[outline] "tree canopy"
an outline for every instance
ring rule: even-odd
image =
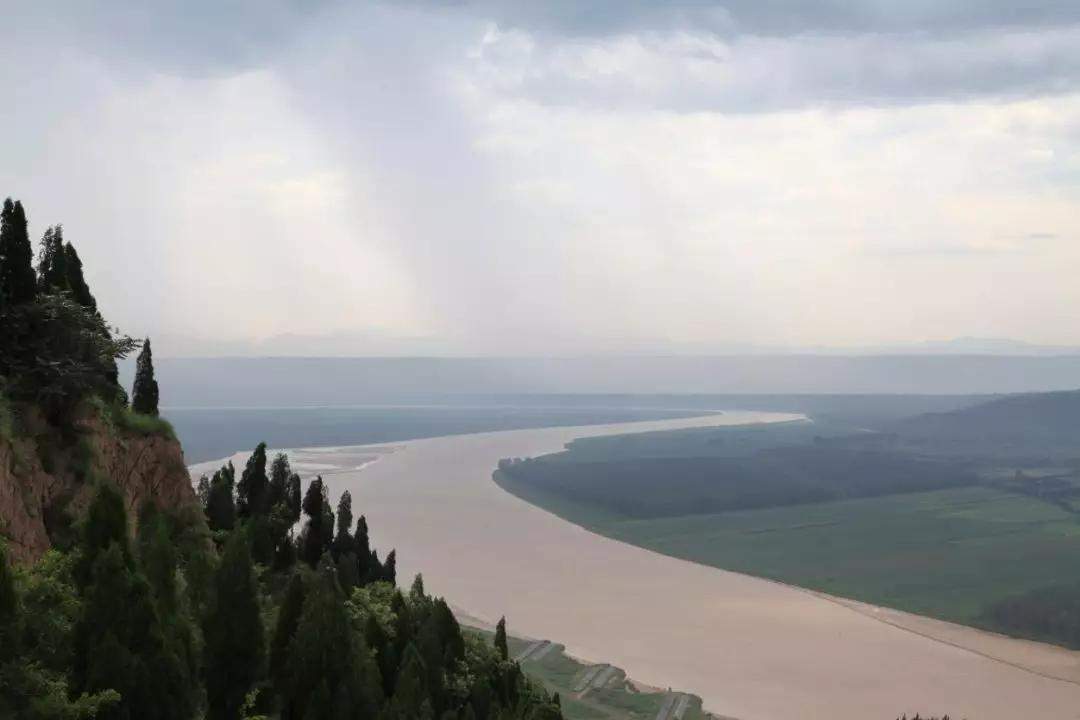
[[[154,416],[158,416],[159,388],[155,378],[150,341],[148,337],[143,343],[142,349],[136,360],[136,371],[133,388],[132,399],[132,410],[140,414]]]

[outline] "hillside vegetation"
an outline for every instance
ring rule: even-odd
[[[426,593],[419,575],[405,594],[396,587],[396,555],[392,550],[381,559],[369,542],[366,518],[355,518],[348,492],[333,506],[321,477],[304,485],[283,454],[268,459],[265,444],[258,445],[240,474],[228,464],[193,490],[171,427],[157,415],[159,394],[149,340],[142,342],[130,400],[117,381],[117,361],[141,345],[107,326],[83,277],[79,257],[58,226],[47,230],[35,268],[23,206],[8,199],[0,221],[0,457],[0,717],[16,720],[229,720],[265,718],[288,720],[556,720],[562,717],[558,699],[528,680],[509,654],[504,622],[491,643],[462,633],[447,603]]]
[[[885,425],[884,431],[895,434],[907,447],[926,453],[961,455],[983,459],[1012,460],[1024,463],[1056,463],[1080,461],[1080,390],[1010,396],[947,412],[922,414]]]

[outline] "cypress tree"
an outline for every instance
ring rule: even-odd
[[[162,616],[171,616],[176,612],[178,599],[177,592],[176,574],[178,562],[176,553],[163,516],[159,513],[144,521],[141,535],[146,536],[140,551],[141,566],[153,591],[155,600]]]
[[[306,593],[302,576],[299,572],[294,572],[290,579],[286,594],[279,609],[277,621],[271,643],[270,652],[270,674],[276,686],[280,688],[285,687],[287,681],[285,671],[289,648],[298,626]]]
[[[288,510],[287,518],[291,524],[295,524],[300,519],[302,506],[301,495],[301,479],[298,474],[292,473],[289,477],[286,492],[286,506]]]
[[[185,682],[187,675],[177,655],[167,644],[159,616],[153,603],[151,589],[145,578],[131,567],[118,544],[114,543],[97,555],[92,568],[91,580],[84,593],[83,611],[75,630],[75,663],[73,676],[76,691],[93,693],[111,689],[120,693],[120,703],[105,717],[128,718],[152,717],[162,720],[179,720],[189,718],[193,710],[191,693]]]
[[[42,293],[52,293],[70,290],[69,275],[67,264],[68,257],[64,247],[64,243],[62,235],[62,226],[59,225],[46,229],[42,239],[37,272],[38,290]]]
[[[133,388],[131,407],[135,412],[156,417],[158,413],[159,390],[155,378],[149,337],[144,342],[143,347],[136,361],[136,371]]]
[[[329,508],[325,485],[320,475],[308,485],[304,498],[302,508],[307,518],[302,535],[301,558],[313,568],[317,566],[323,554],[328,551],[333,540],[333,529],[334,517]]]
[[[405,648],[393,697],[388,709],[389,718],[426,720],[432,717],[433,712],[428,693],[427,670],[422,658],[415,645],[409,643]]]
[[[277,452],[270,466],[267,502],[267,507],[272,510],[279,504],[287,504],[289,479],[291,474],[291,469],[287,455]]]
[[[373,565],[366,517],[361,515],[356,525],[353,547],[357,558],[357,566],[358,574],[361,584],[372,581],[371,572]]]
[[[67,281],[74,298],[82,306],[92,311],[96,311],[97,307],[96,302],[84,278],[82,262],[75,248],[71,243],[67,242],[64,247],[66,258]]]
[[[207,476],[203,473],[198,480],[196,494],[205,513],[207,508],[210,490],[210,482]]]
[[[409,599],[414,605],[423,602],[426,597],[422,574],[418,573],[414,578],[414,580],[410,588]]]
[[[461,632],[460,626],[445,600],[439,597],[434,602],[432,613],[432,620],[437,630],[444,656],[443,663],[445,667],[452,668],[465,658],[464,638]]]
[[[500,659],[504,661],[509,660],[509,653],[506,629],[506,620],[503,616],[497,624],[494,642],[496,650]]]
[[[394,593],[391,599],[392,623],[392,636],[383,659],[383,682],[385,691],[388,696],[395,692],[398,673],[401,667],[407,646],[413,642],[415,635],[415,628],[414,619],[409,605],[400,591],[395,589]]]
[[[161,627],[165,650],[170,656],[175,656],[178,672],[174,678],[179,688],[184,688],[190,705],[196,704],[199,665],[194,625],[188,613],[188,607],[182,600],[177,576],[179,559],[166,518],[161,512],[153,510],[140,522],[139,537],[139,566],[149,585]]]
[[[359,574],[357,558],[353,552],[347,552],[339,555],[336,564],[338,580],[347,598],[351,594],[352,590],[362,584],[362,580]]]
[[[303,609],[290,647],[286,674],[287,680],[283,689],[282,720],[291,720],[312,717],[322,720],[332,720],[336,717],[376,717],[381,694],[378,681],[378,671],[362,635],[353,631],[331,560],[327,556],[319,567],[318,575],[303,603]],[[319,690],[325,683],[326,693]]]
[[[265,443],[259,443],[247,461],[239,482],[237,486],[237,515],[242,518],[260,514],[265,514],[268,509],[266,505],[268,487],[269,483],[266,472],[266,451],[267,447]]]
[[[392,549],[387,556],[386,560],[383,564],[382,573],[382,579],[390,584],[395,585],[396,583],[396,549]]]
[[[369,614],[366,619],[363,636],[374,654],[379,671],[382,691],[385,696],[389,696],[392,692],[392,682],[396,668],[396,656],[387,632],[374,614]]]
[[[223,559],[215,579],[215,603],[206,620],[205,631],[205,682],[207,697],[207,720],[233,720],[240,717],[240,710],[248,693],[259,678],[265,653],[264,634],[257,596],[257,587],[247,540],[242,532],[233,532],[227,544]]]
[[[235,507],[233,497],[233,482],[234,472],[230,463],[215,472],[209,487],[206,506],[207,523],[211,530],[232,530],[235,523]]]
[[[351,493],[346,489],[340,497],[338,505],[336,518],[337,526],[336,534],[333,543],[333,552],[336,558],[348,553],[353,551],[352,523],[353,518]]]
[[[8,198],[4,203],[0,216],[0,286],[3,290],[6,303],[17,304],[32,301],[36,293],[36,277],[32,266],[33,254],[28,232],[28,224],[24,210],[20,202]]]
[[[75,577],[79,585],[83,586],[89,582],[92,569],[98,555],[115,544],[126,565],[130,568],[134,567],[128,536],[127,514],[123,498],[111,484],[103,483],[97,490],[87,510],[80,538],[80,554],[75,569]]]

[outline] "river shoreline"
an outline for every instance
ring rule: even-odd
[[[1073,682],[1080,655],[1060,648],[1010,639],[961,626],[876,616],[889,610],[861,607],[798,588],[682,561],[596,535],[508,494],[493,482],[490,475],[502,457],[528,457],[555,451],[574,438],[604,434],[792,419],[791,415],[734,412],[718,416],[612,425],[508,431],[393,443],[372,463],[358,467],[357,457],[374,454],[372,446],[291,451],[294,464],[328,473],[332,496],[350,489],[356,509],[368,515],[374,545],[384,552],[396,547],[401,581],[406,585],[414,572],[423,571],[426,586],[484,621],[507,615],[513,628],[526,636],[559,638],[573,655],[612,662],[645,684],[678,687],[701,696],[710,711],[748,720],[788,716],[853,720],[923,712],[991,720],[1029,716],[1037,710],[1042,718],[1070,718],[1080,706],[1080,687]]]

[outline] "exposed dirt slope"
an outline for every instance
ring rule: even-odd
[[[144,503],[149,502],[162,508],[180,509],[196,501],[179,442],[170,437],[119,429],[105,420],[101,413],[91,408],[83,412],[70,428],[61,429],[51,428],[35,417],[24,418],[24,424],[35,430],[15,439],[0,437],[0,536],[6,539],[10,554],[20,562],[33,562],[55,543],[61,543],[71,535],[73,524],[85,510],[97,481],[110,479],[123,494],[133,522]]]

